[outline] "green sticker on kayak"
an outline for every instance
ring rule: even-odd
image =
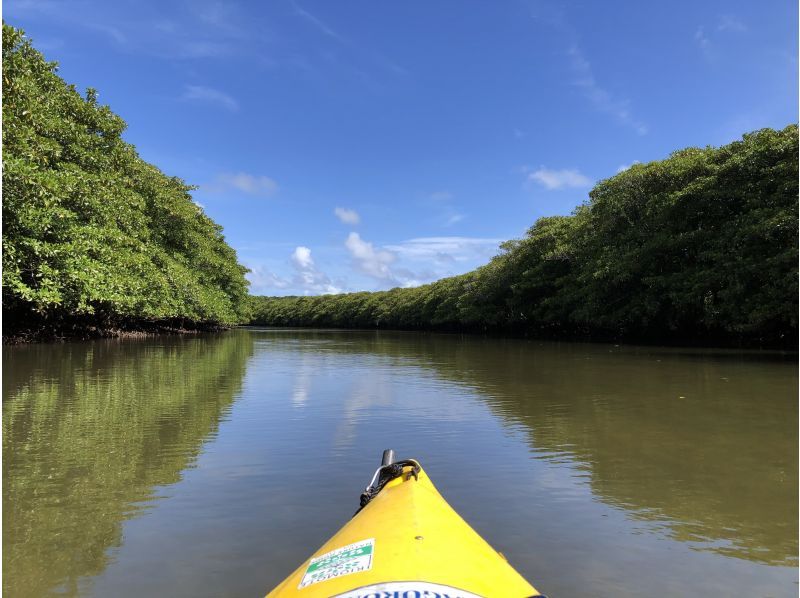
[[[304,575],[298,588],[303,588],[319,582],[349,574],[370,570],[372,566],[375,540],[371,538],[347,545],[311,559]]]

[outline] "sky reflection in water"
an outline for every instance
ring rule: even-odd
[[[384,447],[421,460],[449,502],[539,588],[554,596],[712,594],[795,595],[797,590],[797,368],[793,356],[538,342],[427,334],[285,331],[238,331],[200,338],[115,341],[5,348],[4,400],[4,591],[8,596],[75,595],[260,595],[284,577],[350,517]]]

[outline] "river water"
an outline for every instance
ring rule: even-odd
[[[384,448],[420,460],[449,503],[539,589],[552,597],[690,595],[796,596],[798,591],[798,370],[795,355],[529,341],[414,333],[275,330],[236,330],[217,335],[6,347],[3,356],[3,583],[4,596],[260,596],[285,577],[351,516]]]

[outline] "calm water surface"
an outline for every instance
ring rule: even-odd
[[[797,357],[736,352],[549,343],[407,333],[239,330],[215,336],[23,346],[3,349],[3,586],[5,596],[260,596],[287,575],[350,517],[384,447],[420,460],[451,505],[540,589],[552,597],[684,595],[790,596],[798,595]]]

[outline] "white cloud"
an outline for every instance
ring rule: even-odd
[[[341,293],[343,289],[332,282],[329,276],[322,272],[316,267],[309,248],[304,246],[298,246],[290,256],[290,260],[296,272],[292,280],[292,285],[303,290],[305,294],[336,294]]]
[[[619,166],[616,173],[620,173],[624,171],[629,169],[632,166],[636,164],[640,164],[639,160],[635,160],[630,164],[624,164]]]
[[[314,262],[311,256],[311,251],[308,247],[302,246],[298,246],[293,253],[290,258],[293,264],[300,270],[312,268],[314,267]]]
[[[335,214],[340,221],[345,224],[356,225],[360,223],[360,217],[358,213],[354,210],[349,209],[340,207],[336,207],[334,211]]]
[[[528,180],[533,181],[542,185],[549,190],[555,190],[565,188],[581,188],[591,186],[592,180],[575,169],[568,169],[554,170],[542,167],[528,175]]]
[[[297,246],[288,258],[292,269],[288,275],[282,276],[277,274],[262,263],[255,262],[245,259],[244,262],[250,271],[246,276],[251,284],[251,293],[258,295],[298,295],[337,294],[343,292],[346,286],[345,280],[333,280],[316,266],[310,248],[303,246]]]
[[[617,97],[599,85],[594,76],[590,63],[583,55],[577,45],[573,45],[568,51],[571,61],[571,69],[576,77],[573,84],[582,89],[585,96],[597,110],[611,115],[621,124],[631,128],[639,135],[647,135],[648,129],[646,124],[634,117],[629,106],[629,100]]]
[[[372,277],[382,280],[393,280],[396,278],[390,267],[397,257],[389,251],[383,250],[376,250],[372,243],[363,240],[357,232],[351,232],[345,242],[345,246],[354,260],[358,268],[364,273]]]
[[[514,137],[517,139],[521,139],[525,137],[526,135],[525,131],[523,131],[517,128],[514,128],[513,131]]]
[[[218,105],[230,111],[237,111],[239,108],[238,102],[232,97],[226,93],[216,89],[208,87],[195,85],[187,85],[181,99],[185,101],[198,101]]]
[[[291,282],[278,276],[263,266],[246,263],[250,271],[246,274],[246,278],[250,281],[251,285],[250,291],[254,294],[268,294],[272,292],[276,289],[280,290],[284,290],[291,286]]]
[[[452,199],[454,196],[452,192],[446,191],[437,191],[430,194],[430,199],[437,201],[446,201]]]
[[[497,253],[500,239],[493,239],[462,237],[435,237],[415,238],[378,248],[353,231],[346,240],[345,246],[353,259],[355,268],[360,272],[380,282],[380,288],[405,287],[417,286],[440,278],[458,273],[487,261]]]
[[[286,267],[290,267],[289,274],[267,267],[263,263],[244,261],[251,271],[248,275],[254,294],[303,295],[331,294],[365,289],[380,290],[398,287],[414,287],[448,276],[462,273],[485,263],[497,253],[501,239],[448,236],[415,238],[384,246],[377,246],[353,231],[344,241],[344,247],[352,261],[354,282],[349,282],[342,276],[335,278],[329,275],[316,261],[312,249],[304,245],[299,245],[287,252]],[[373,280],[372,286],[363,277]]]
[[[277,183],[272,179],[266,176],[249,174],[242,172],[237,173],[220,173],[211,184],[205,186],[206,190],[213,192],[220,193],[233,190],[250,195],[263,197],[272,195],[277,191],[278,187]]]

